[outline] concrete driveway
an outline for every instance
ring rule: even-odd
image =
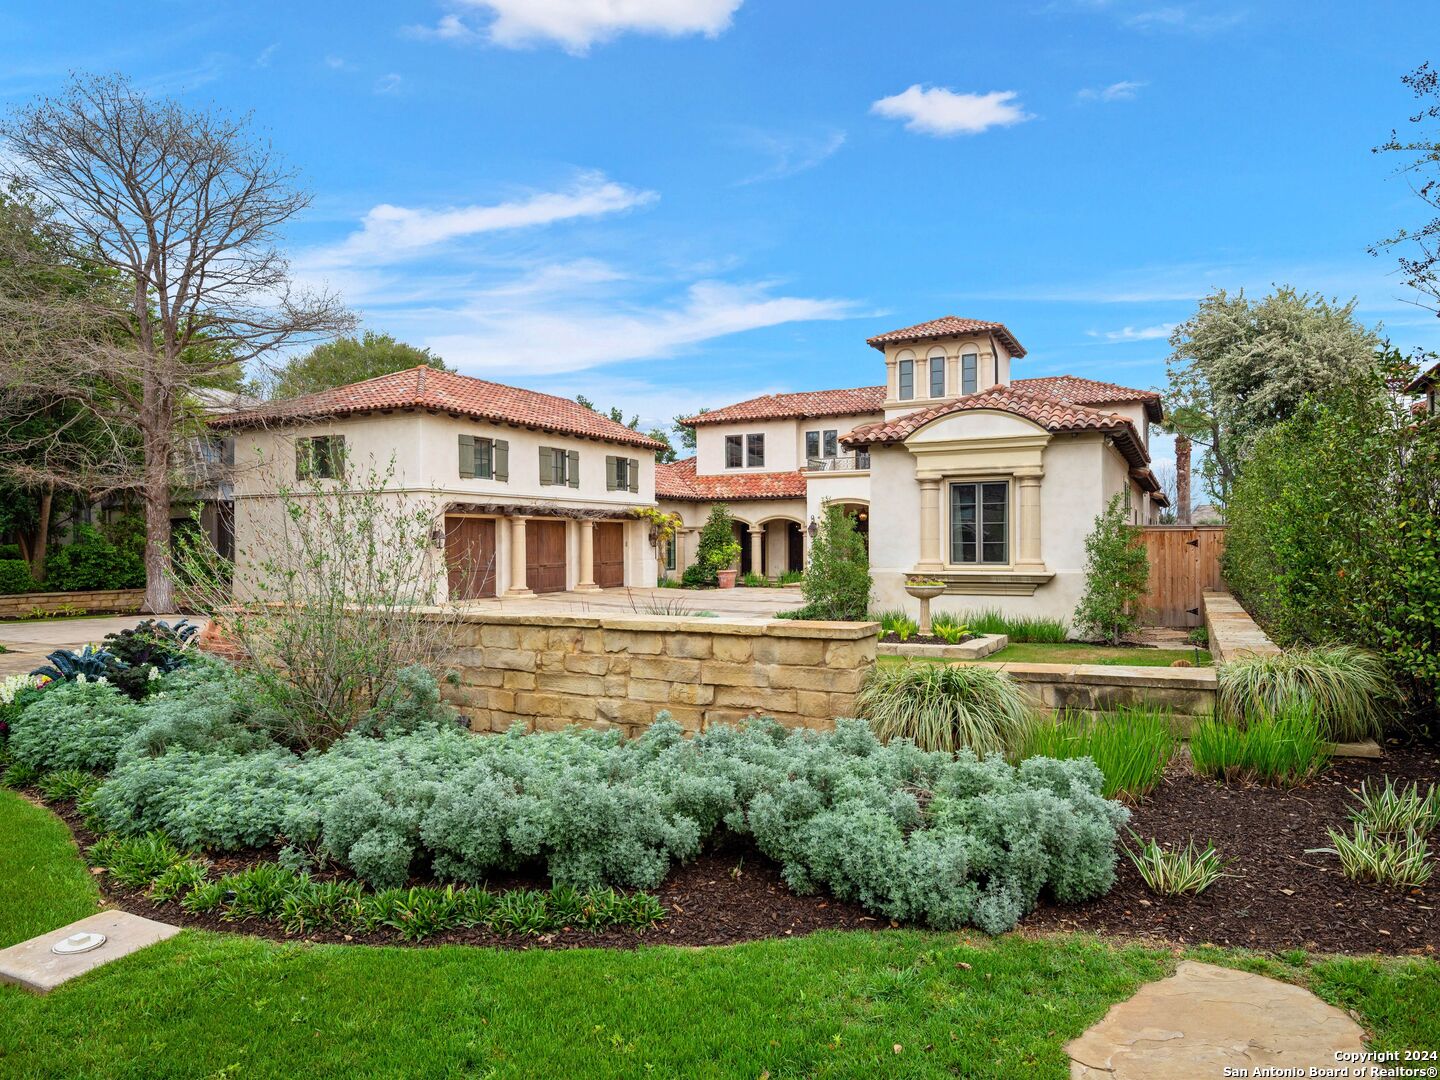
[[[47,654],[59,648],[80,649],[86,644],[100,643],[106,634],[134,627],[149,616],[97,616],[0,622],[0,643],[7,651],[0,654],[0,677],[17,673],[27,673],[46,663]],[[171,624],[187,616],[167,615],[159,617]],[[203,627],[206,620],[192,617],[189,621]]]

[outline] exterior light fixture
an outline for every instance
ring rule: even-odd
[[[818,524],[814,516],[811,516],[807,529],[808,536],[813,540],[817,536],[818,530]]]

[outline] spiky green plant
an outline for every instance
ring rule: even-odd
[[[953,752],[966,747],[979,754],[1008,751],[1019,745],[1030,722],[1030,712],[1012,678],[993,668],[919,661],[910,663],[878,665],[872,669],[856,700],[857,713],[868,720],[879,738],[886,741],[896,738],[909,738],[923,749]]]
[[[932,627],[932,633],[948,644],[960,644],[969,634],[969,630],[965,625],[957,623],[943,623],[933,622]]]
[[[1126,853],[1148,887],[1160,896],[1194,895],[1204,891],[1225,875],[1226,864],[1212,842],[1200,850],[1192,839],[1182,848],[1167,851],[1154,839],[1143,841],[1133,831],[1131,835],[1138,848],[1126,848]]]
[[[1329,829],[1332,848],[1313,850],[1334,852],[1339,859],[1344,875],[1352,880],[1387,885],[1418,888],[1427,883],[1433,872],[1426,837],[1413,830],[1398,836],[1382,836],[1356,824],[1352,834]]]
[[[986,635],[1005,634],[1007,630],[1007,623],[1005,617],[998,609],[992,608],[960,613],[960,617],[970,627],[972,632],[978,635]]]
[[[1009,638],[1011,643],[1030,643],[1053,644],[1063,643],[1068,639],[1069,627],[1063,619],[1032,616],[1033,617],[1006,617],[1003,622],[1003,631]]]
[[[1140,706],[1118,709],[1099,719],[1071,713],[1036,718],[1027,731],[1019,753],[1020,758],[1039,756],[1061,759],[1087,757],[1093,759],[1104,776],[1103,792],[1107,798],[1137,799],[1158,784],[1174,752],[1177,742],[1173,716],[1167,711]]]
[[[1408,788],[1400,788],[1387,776],[1383,788],[1372,788],[1366,781],[1355,795],[1359,805],[1352,809],[1351,817],[1354,822],[1372,832],[1383,835],[1416,832],[1426,837],[1440,827],[1440,789],[1432,784],[1422,796],[1418,783],[1412,782]]]
[[[1313,710],[1291,702],[1274,715],[1265,715],[1243,728],[1222,719],[1211,719],[1199,722],[1190,735],[1190,754],[1195,774],[1225,781],[1245,780],[1277,786],[1288,787],[1306,782],[1328,764],[1331,754],[1327,735]]]
[[[1238,723],[1274,714],[1288,702],[1298,701],[1312,709],[1324,724],[1325,733],[1335,742],[1380,737],[1397,704],[1397,687],[1382,658],[1376,653],[1347,645],[1292,648],[1276,654],[1243,654],[1217,667],[1217,713]]]

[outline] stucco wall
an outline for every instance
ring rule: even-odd
[[[456,649],[441,659],[456,670],[459,684],[446,686],[445,697],[480,731],[504,731],[519,722],[531,730],[553,730],[575,724],[639,734],[663,708],[688,732],[701,732],[713,723],[735,723],[754,716],[773,717],[786,726],[830,730],[835,717],[852,715],[854,696],[876,659],[877,623],[811,623],[729,624],[710,619],[496,615],[470,615],[456,627]]]

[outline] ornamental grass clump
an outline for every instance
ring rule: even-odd
[[[1167,711],[1138,706],[1118,709],[1097,720],[1081,714],[1065,713],[1055,716],[1037,717],[1027,730],[1017,755],[1021,758],[1041,756],[1063,759],[1086,757],[1094,761],[1104,776],[1103,794],[1107,797],[1135,801],[1157,785],[1174,753],[1177,743],[1172,715]]]
[[[1142,842],[1140,836],[1131,833],[1137,848],[1127,848],[1126,853],[1149,889],[1159,895],[1168,897],[1200,894],[1225,876],[1226,864],[1212,842],[1201,850],[1192,839],[1183,848],[1165,849],[1154,838]]]
[[[924,750],[951,752],[969,748],[979,755],[1008,752],[1019,744],[1030,721],[1030,713],[1014,681],[1002,672],[990,668],[919,661],[892,665],[878,665],[872,669],[855,701],[856,713],[869,720],[880,740],[908,739]]]
[[[1358,825],[1373,833],[1387,835],[1415,832],[1422,836],[1428,836],[1440,827],[1440,789],[1432,784],[1422,796],[1418,783],[1412,782],[1408,788],[1400,788],[1387,776],[1383,788],[1372,788],[1366,781],[1355,795],[1359,805],[1351,809],[1351,818]]]
[[[1324,725],[1324,731],[1331,740],[1339,742],[1380,737],[1397,704],[1396,684],[1379,654],[1347,645],[1292,648],[1276,654],[1244,654],[1217,667],[1217,713],[1232,720],[1271,715],[1294,701],[1311,708]]]
[[[1240,780],[1282,787],[1290,787],[1306,782],[1328,765],[1331,755],[1329,743],[1322,724],[1308,707],[1291,703],[1274,714],[1254,719],[1244,728],[1216,718],[1202,721],[1191,731],[1190,754],[1195,774],[1225,782]]]
[[[1329,835],[1333,847],[1313,850],[1330,852],[1338,856],[1343,873],[1351,880],[1392,886],[1418,888],[1424,886],[1432,876],[1433,866],[1429,854],[1427,837],[1414,830],[1399,834],[1381,835],[1356,824],[1350,834],[1331,829]]]

